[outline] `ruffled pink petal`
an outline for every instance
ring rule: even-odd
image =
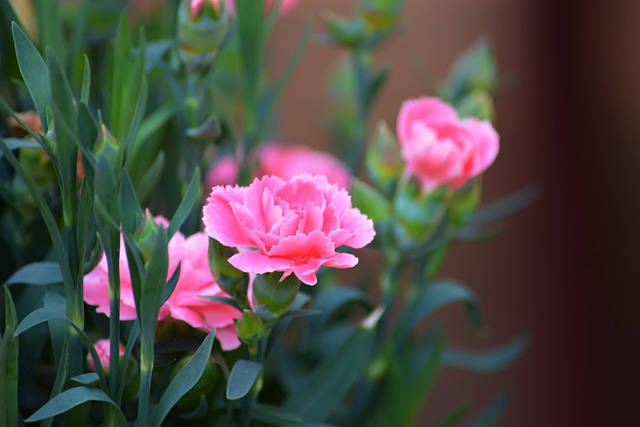
[[[351,254],[345,253],[336,253],[335,256],[324,264],[327,267],[340,268],[342,269],[347,268],[351,268],[358,264],[359,261],[358,258]]]
[[[247,251],[236,254],[229,258],[229,263],[240,270],[249,273],[262,274],[271,272],[292,270],[294,265],[294,261],[286,259],[268,256],[261,252],[257,251]]]
[[[268,255],[270,257],[293,259],[310,258],[316,258],[325,259],[331,257],[335,251],[335,248],[332,241],[321,231],[316,230],[306,234],[298,234],[291,236],[282,239],[280,243],[272,248]]]
[[[403,103],[400,109],[397,122],[397,134],[401,145],[403,145],[409,140],[414,138],[414,127],[416,123],[421,123],[428,124],[434,122],[458,121],[458,117],[457,113],[453,107],[436,98],[423,97],[416,99],[408,100]]]
[[[493,127],[489,122],[480,120],[473,118],[468,118],[462,122],[471,134],[472,133],[476,141],[474,157],[474,162],[470,172],[471,177],[474,177],[485,171],[495,160],[499,151],[499,136]]]
[[[231,325],[226,327],[216,329],[215,337],[220,343],[223,350],[226,351],[237,349],[242,344],[239,340],[235,329],[235,325]]]
[[[251,246],[252,243],[237,220],[232,208],[232,204],[242,204],[246,192],[245,188],[226,186],[228,187],[214,187],[203,210],[203,219],[206,233],[226,246]]]

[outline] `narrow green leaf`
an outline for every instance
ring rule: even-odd
[[[118,385],[116,402],[119,403],[121,402],[124,390],[127,374],[128,369],[130,364],[130,357],[134,346],[140,334],[140,325],[137,319],[134,322],[129,334],[125,348],[123,359],[122,369],[120,371],[120,376],[118,380]]]
[[[68,344],[65,338],[63,342],[60,360],[58,364],[58,369],[56,375],[56,377],[49,399],[50,400],[61,393],[66,382],[69,374],[69,355]],[[40,427],[50,427],[53,422],[53,416],[42,421]]]
[[[125,142],[125,159],[133,147],[140,126],[143,118],[147,100],[148,89],[146,79],[142,77],[140,90],[138,96],[138,98],[127,134]]]
[[[140,200],[145,200],[148,195],[149,195],[156,185],[164,168],[166,159],[163,151],[160,151],[153,162],[148,168],[146,172],[140,181],[137,187]]]
[[[114,409],[113,413],[115,416],[113,421],[117,427],[126,427],[128,422],[119,408],[104,391],[98,389],[81,386],[67,390],[56,396],[48,402],[26,420],[26,422],[33,422],[38,421],[64,413],[75,407],[84,403],[92,401],[103,402],[112,405]]]
[[[470,289],[463,285],[453,281],[443,281],[428,285],[419,296],[415,302],[408,319],[407,331],[411,331],[425,318],[437,310],[449,304],[456,302],[464,302],[467,308],[467,313],[470,321],[474,326],[479,326],[481,322],[479,301],[476,296]]]
[[[65,58],[65,43],[63,33],[63,24],[60,12],[60,7],[57,2],[51,1],[34,1],[33,4],[35,7],[37,18],[38,28],[38,32],[41,43],[41,48],[44,52],[48,48],[53,50],[58,57],[64,62]]]
[[[63,354],[64,347],[69,335],[69,330],[67,325],[64,321],[58,320],[51,320],[46,323],[48,323],[48,327],[54,359],[56,364],[60,365]],[[57,292],[51,290],[47,290],[44,295],[44,308],[60,312],[66,312],[66,302],[64,297]],[[62,381],[66,382],[66,378]]]
[[[83,53],[83,75],[80,99],[82,103],[88,105],[89,101],[91,82],[91,70],[89,60],[87,55]],[[83,3],[86,3],[86,0],[84,0]]]
[[[456,422],[460,420],[467,411],[469,407],[469,403],[463,403],[456,408],[447,416],[436,424],[435,427],[452,427]]]
[[[444,346],[444,341],[440,338],[435,344],[424,361],[420,363],[421,367],[418,376],[414,378],[405,390],[403,402],[403,407],[400,414],[405,421],[398,424],[401,425],[412,425],[413,421],[416,417],[436,377],[439,368]]]
[[[67,316],[65,311],[62,311],[58,308],[40,308],[30,313],[21,321],[16,330],[16,336],[18,336],[25,331],[37,325],[54,319],[63,320],[71,323]]]
[[[300,416],[276,406],[259,403],[254,406],[252,415],[253,419],[270,424],[282,425],[283,424],[302,424],[304,421]]]
[[[91,114],[86,103],[82,100],[78,106],[78,112],[77,123],[79,142],[81,147],[91,152],[92,152],[98,139],[99,133],[98,127]]]
[[[140,252],[140,251],[131,234],[127,233],[123,233],[123,236],[131,280],[131,285],[137,312],[138,320],[140,319],[139,314],[139,310],[141,298],[141,287],[142,276],[144,273],[144,266]]]
[[[67,68],[73,71],[73,65],[76,60],[77,55],[81,52],[83,43],[86,36],[85,31],[87,24],[90,6],[91,0],[79,0],[79,5],[77,9],[77,13],[73,22],[73,33],[70,44],[68,42],[68,66]],[[83,58],[85,61],[85,65],[84,74],[87,75],[86,61],[87,57],[83,54]],[[85,102],[89,102],[86,99]]]
[[[138,201],[136,193],[132,183],[126,170],[123,170],[122,173],[120,187],[120,216],[123,232],[133,235],[143,220],[143,214],[142,209]]]
[[[29,139],[8,138],[4,140],[8,147],[11,151],[21,148],[40,148],[40,144],[38,144],[35,140]],[[3,155],[3,153],[0,153],[0,159]]]
[[[88,386],[97,383],[99,380],[99,376],[94,372],[90,372],[88,373],[82,374],[74,376],[69,380],[80,385],[84,385]]]
[[[145,47],[146,51],[145,55],[146,57],[144,72],[146,73],[150,72],[153,68],[163,62],[163,57],[175,46],[176,42],[175,40],[158,40],[151,42],[147,43]]]
[[[162,301],[163,305],[171,296],[178,282],[180,276],[181,268],[181,262],[179,262],[176,268],[171,276],[164,286],[164,291]]]
[[[311,24],[311,19],[306,19],[301,36],[299,38],[293,53],[288,62],[284,70],[269,92],[267,96],[263,107],[266,112],[263,117],[260,127],[261,130],[272,121],[271,119],[275,109],[274,107],[278,101],[292,74],[300,60],[305,49],[311,38],[312,25]]]
[[[138,317],[140,319],[142,334],[152,338],[154,330],[148,329],[145,332],[145,327],[155,327],[164,291],[163,286],[166,282],[168,274],[168,252],[167,248],[168,244],[166,229],[161,227],[153,232],[153,244],[150,257],[146,264],[145,272],[142,278],[141,289],[140,307]]]
[[[495,425],[505,410],[508,402],[509,396],[508,391],[502,391],[485,410],[479,417],[467,425],[467,427],[490,427]]]
[[[0,421],[5,422],[7,426],[18,426],[18,360],[19,343],[15,331],[17,323],[17,315],[13,299],[7,287],[4,287],[5,307],[5,328],[4,333],[0,339]]]
[[[490,373],[502,370],[513,362],[523,354],[528,345],[528,339],[521,336],[510,342],[497,348],[489,350],[477,351],[470,351],[451,348],[446,349],[443,356],[443,366],[459,368],[480,373]]]
[[[357,328],[349,339],[326,359],[308,376],[299,381],[298,387],[291,392],[285,404],[284,408],[301,416],[307,422],[321,422],[327,419],[335,410],[355,381],[360,372],[359,368],[364,366],[370,355],[373,347],[375,335],[374,331],[363,328]]]
[[[134,144],[133,152],[135,152],[138,145],[143,143],[160,129],[163,125],[167,123],[172,116],[176,113],[176,106],[172,103],[167,103],[158,108],[147,117],[144,120],[141,124],[139,130],[136,135],[136,141]],[[133,157],[132,153],[129,158]]]
[[[30,175],[24,169],[18,160],[9,149],[3,139],[0,136],[0,148],[9,162],[23,180],[34,200],[42,216],[50,236],[60,264],[65,284],[65,286],[73,286],[73,280],[69,266],[64,244],[56,221],[38,186]]]
[[[535,185],[529,185],[524,188],[496,201],[491,202],[486,204],[479,209],[471,220],[470,226],[475,226],[475,227],[493,222],[514,214],[515,213],[530,205],[536,200],[540,193],[539,188]]]
[[[37,285],[49,285],[58,283],[62,283],[63,279],[59,263],[44,261],[42,262],[35,262],[24,266],[14,273],[5,283],[5,285],[9,285],[18,283],[22,284]]]
[[[382,66],[371,75],[368,82],[365,95],[364,105],[369,109],[371,108],[377,97],[380,91],[387,79],[391,71],[391,67],[387,64]]]
[[[57,169],[62,197],[64,223],[68,226],[75,225],[77,185],[76,181],[77,161],[77,114],[74,98],[67,78],[57,58],[50,48],[46,53],[46,59],[49,70],[51,93],[51,104],[55,125],[56,149],[59,164]]]
[[[256,2],[253,0],[239,0],[235,2],[237,19],[237,29],[240,41],[240,53],[243,66],[242,68],[245,80],[245,102],[255,102],[256,88],[262,63],[262,50],[264,41],[265,25],[265,12],[263,2]]]
[[[94,183],[95,197],[94,201],[100,202],[95,204],[100,204],[105,208],[105,212],[102,212],[104,219],[116,225],[118,229],[119,220],[120,206],[115,176],[106,155],[101,155],[97,157]]]
[[[458,56],[449,74],[448,80],[441,89],[441,95],[451,101],[458,101],[473,90],[483,90],[492,94],[496,86],[497,74],[493,54],[490,43],[485,39],[480,39]]]
[[[291,309],[287,311],[287,313],[282,317],[289,317],[293,318],[302,317],[316,316],[322,313],[320,310],[306,309]]]
[[[168,236],[170,240],[189,215],[194,205],[195,201],[200,189],[200,173],[197,167],[188,187],[186,193],[171,220],[168,231]]]
[[[113,134],[118,138],[122,137],[124,132],[122,130],[124,127],[121,122],[127,112],[120,109],[123,103],[128,101],[127,96],[132,96],[131,92],[127,94],[124,91],[130,65],[130,46],[127,15],[124,11],[120,16],[118,21],[114,45],[112,64],[112,78],[109,103],[109,121]]]
[[[234,365],[229,376],[226,392],[226,398],[229,400],[237,400],[242,398],[249,393],[262,369],[262,365],[257,363],[245,360],[238,360]]]
[[[169,412],[178,401],[183,396],[198,382],[208,362],[215,334],[215,330],[207,335],[207,336],[193,356],[185,366],[184,365],[166,389],[159,402],[154,409],[152,417],[152,426],[156,426],[160,427],[163,421]]]
[[[19,25],[14,22],[12,25],[12,31],[18,64],[25,83],[33,101],[39,116],[45,132],[47,131],[46,109],[51,103],[51,92],[49,84],[49,71],[42,57],[31,41],[22,30]]]

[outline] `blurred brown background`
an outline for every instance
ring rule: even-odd
[[[481,35],[492,39],[501,73],[517,75],[517,83],[497,100],[497,128],[501,135],[501,153],[484,180],[484,199],[490,201],[535,182],[543,192],[536,204],[508,220],[506,233],[494,241],[481,245],[459,244],[441,273],[472,285],[482,298],[488,335],[480,338],[466,325],[461,307],[452,307],[444,313],[451,343],[478,349],[498,344],[526,332],[532,343],[525,356],[502,374],[486,376],[447,370],[438,379],[419,425],[432,425],[465,399],[473,403],[470,415],[478,412],[504,387],[511,389],[510,403],[500,426],[619,426],[640,425],[637,409],[640,349],[639,342],[640,275],[638,267],[640,235],[637,160],[640,153],[640,0],[585,2],[574,0],[405,0],[403,32],[381,51],[378,62],[391,62],[394,70],[373,114],[393,126],[402,100],[434,92],[431,85],[444,77],[454,57]],[[324,127],[325,109],[318,99],[325,99],[326,77],[341,54],[336,48],[314,45],[308,48],[285,94],[282,121],[285,140],[320,147],[327,144]],[[326,9],[349,15],[356,0],[301,0],[302,5],[279,21],[273,42],[273,64],[282,64],[292,51],[306,15],[313,15],[315,29],[322,30],[321,13]]]

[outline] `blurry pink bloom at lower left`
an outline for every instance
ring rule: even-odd
[[[203,233],[198,233],[186,238],[178,231],[170,241],[168,246],[169,264],[169,273],[167,279],[172,275],[180,262],[181,268],[180,275],[175,289],[168,301],[160,309],[158,321],[170,318],[185,322],[193,327],[208,332],[216,328],[216,337],[224,350],[236,349],[240,344],[235,331],[234,319],[239,318],[242,314],[233,307],[204,298],[208,296],[228,296],[220,288],[213,278],[208,266],[208,237]],[[84,276],[84,299],[86,303],[96,306],[96,311],[110,316],[107,260],[104,255],[95,269]],[[120,301],[120,320],[132,320],[136,318],[135,304],[124,244],[122,239],[119,259],[121,296]],[[167,222],[164,218],[158,217],[156,222]]]

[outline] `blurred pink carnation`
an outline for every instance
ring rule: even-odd
[[[211,3],[213,7],[217,9],[221,1],[225,1],[227,6],[231,12],[235,14],[235,0],[191,0],[191,14],[192,18],[198,15],[203,6],[207,1]],[[284,14],[291,10],[298,2],[300,0],[282,0],[280,7],[279,13]],[[276,0],[264,0],[265,5],[267,12],[275,4]]]
[[[285,145],[273,143],[265,143],[260,151],[260,156],[259,175],[275,175],[287,180],[298,174],[304,173],[325,175],[329,182],[337,185],[342,188],[348,188],[350,180],[350,173],[348,169],[345,165],[330,154],[313,150],[307,146],[299,145]]]
[[[280,6],[279,14],[284,14],[290,11],[300,0],[282,0]],[[226,0],[226,3],[232,13],[235,13],[235,0]],[[266,10],[268,11],[276,2],[276,0],[264,0]],[[213,0],[211,1],[217,1]]]
[[[213,163],[206,173],[205,182],[206,189],[208,190],[217,185],[233,185],[237,183],[238,179],[238,167],[233,156],[224,156]]]
[[[468,180],[482,173],[494,162],[499,150],[499,137],[490,123],[473,118],[459,119],[458,114],[452,106],[436,98],[422,98],[405,101],[400,110],[397,123],[397,132],[406,166],[407,174],[416,177],[419,181],[424,192],[429,192],[441,185],[450,185],[457,189]]]
[[[94,345],[100,361],[105,372],[109,372],[110,354],[110,339],[102,339],[97,341]],[[92,371],[96,371],[95,365],[93,359],[89,353],[87,356],[87,362],[88,366]],[[124,345],[120,344],[119,347],[119,352],[120,358],[124,357],[125,349]]]
[[[180,276],[175,289],[168,301],[160,309],[158,320],[169,318],[183,321],[195,328],[208,332],[216,327],[216,336],[224,350],[236,349],[240,344],[235,331],[234,320],[242,315],[238,310],[225,304],[203,298],[199,296],[229,296],[222,291],[213,278],[208,266],[208,237],[203,233],[198,233],[186,238],[178,231],[170,241],[168,246],[169,264],[168,280],[180,261],[181,265]],[[106,258],[104,254],[97,267],[84,277],[84,299],[86,303],[97,306],[97,312],[110,315],[108,287],[108,271]],[[120,310],[120,317],[123,321],[136,319],[135,305],[124,244],[121,239],[120,258],[119,262],[121,287]],[[156,217],[158,224],[167,224],[166,218]]]
[[[278,271],[283,272],[283,279],[293,273],[304,283],[312,285],[317,282],[316,272],[322,266],[338,268],[349,268],[357,265],[358,259],[351,254],[335,252],[340,245],[359,249],[371,242],[375,234],[372,221],[351,205],[351,200],[347,191],[329,183],[326,177],[319,175],[300,174],[286,181],[276,176],[265,176],[255,180],[247,187],[218,186],[213,189],[203,210],[203,218],[206,233],[224,245],[256,249],[243,251],[229,258],[229,262],[241,271],[259,274]]]
[[[259,162],[257,176],[268,175],[274,175],[287,180],[298,174],[304,173],[325,175],[329,182],[337,185],[342,188],[348,188],[350,181],[350,172],[344,164],[330,154],[313,150],[307,146],[299,145],[286,145],[269,142],[264,144],[259,150]],[[209,189],[217,185],[232,185],[238,182],[238,168],[232,156],[225,156],[214,163],[206,174],[205,185]]]

